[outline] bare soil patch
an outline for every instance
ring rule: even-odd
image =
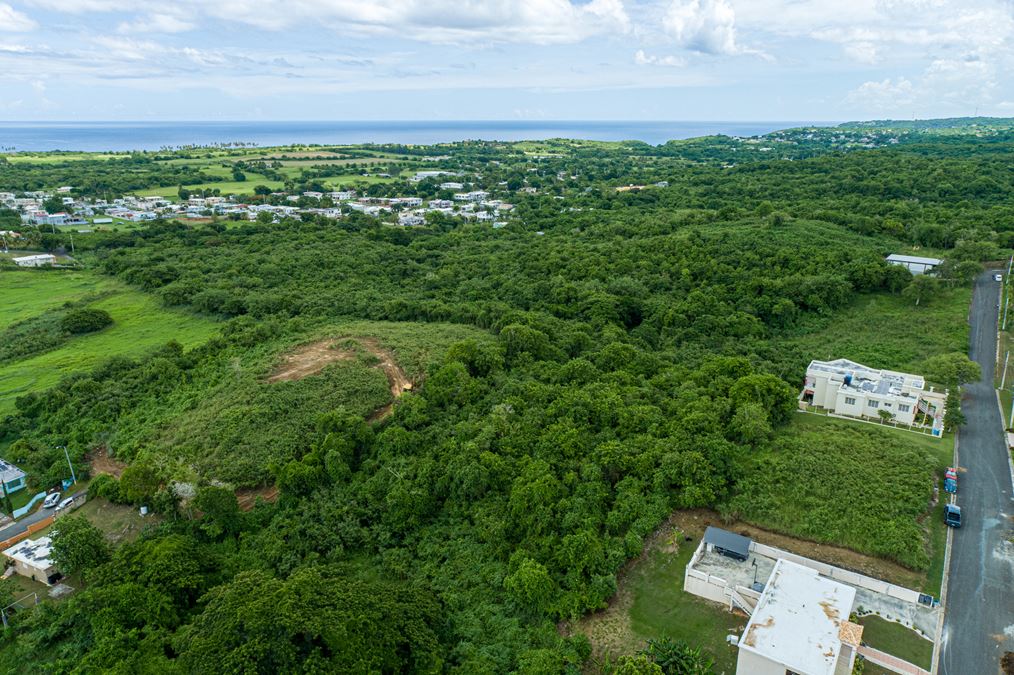
[[[321,340],[300,347],[286,356],[283,361],[267,379],[268,382],[290,381],[297,380],[316,374],[332,363],[357,359],[360,354],[355,348],[344,347],[341,343],[351,341],[374,357],[377,361],[374,366],[382,369],[388,380],[392,398],[396,399],[413,388],[413,382],[397,362],[392,352],[382,347],[376,338],[339,337]],[[368,415],[368,421],[372,422],[381,420],[389,416],[393,409],[393,401]]]
[[[331,363],[342,361],[354,360],[357,356],[354,351],[338,348],[333,339],[326,339],[303,346],[288,354],[283,361],[267,379],[268,382],[290,381],[299,380],[318,373]]]
[[[127,465],[126,463],[115,459],[109,456],[108,447],[102,446],[91,453],[89,460],[92,475],[107,474],[119,479]]]
[[[243,511],[250,511],[254,506],[258,498],[271,504],[277,500],[279,493],[279,489],[275,486],[266,486],[259,488],[246,488],[237,490],[236,495],[239,507]]]

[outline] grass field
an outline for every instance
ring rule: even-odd
[[[913,569],[938,574],[942,569],[942,521],[931,507],[932,489],[953,456],[953,437],[938,439],[897,429],[800,413],[780,432],[766,449],[755,451],[739,462],[743,475],[725,509],[728,513],[759,526],[806,539],[833,544],[896,561]],[[939,575],[933,584],[928,578],[923,587],[939,589]]]
[[[34,271],[0,272],[0,293],[4,301],[0,305],[0,328],[73,300],[80,300],[94,294],[101,297],[90,305],[110,312],[114,325],[96,333],[71,338],[57,349],[0,366],[0,416],[11,409],[17,396],[53,386],[63,375],[90,369],[106,358],[117,355],[136,356],[173,339],[188,347],[202,343],[218,331],[218,323],[213,320],[163,308],[155,298],[134,290],[115,280],[85,271]]]
[[[860,617],[859,623],[864,626],[862,641],[870,646],[898,657],[927,670],[931,667],[933,643],[903,625],[883,619],[875,615]]]
[[[899,295],[884,294],[861,296],[849,307],[831,317],[815,317],[805,322],[779,343],[779,348],[797,354],[796,360],[803,369],[811,359],[847,358],[872,367],[919,373],[925,360],[938,354],[952,352],[967,353],[969,328],[966,320],[971,300],[971,288],[959,288],[944,291],[938,296],[918,307]]]

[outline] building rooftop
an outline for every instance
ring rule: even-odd
[[[943,263],[943,260],[934,258],[912,256],[901,254],[890,254],[886,259],[890,262],[910,263],[932,265],[939,265]]]
[[[4,460],[0,459],[0,480],[6,483],[25,477],[26,474],[20,469],[14,465]]]
[[[45,536],[35,540],[26,539],[2,552],[4,556],[39,569],[47,569],[54,565],[50,559],[51,549],[51,539]]]
[[[751,540],[747,537],[743,536],[712,526],[708,526],[703,537],[703,541],[707,544],[711,544],[717,547],[739,555],[745,558],[749,556]]]
[[[887,370],[877,370],[844,358],[831,361],[812,360],[808,367],[808,371],[820,371],[843,376],[851,375],[851,387],[860,390],[882,394],[891,393],[900,393],[900,389],[905,386],[921,390],[925,388],[925,382],[923,377],[917,375]],[[897,392],[890,391],[897,388]]]
[[[774,570],[738,644],[741,650],[747,650],[780,664],[795,672],[810,675],[830,675],[834,673],[842,643],[840,635],[842,624],[847,621],[855,601],[856,590],[850,586],[822,577],[814,570],[780,558],[776,564]]]

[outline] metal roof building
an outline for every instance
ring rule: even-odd
[[[744,561],[749,558],[751,539],[710,525],[705,532],[703,540],[709,551],[713,550],[722,555]]]

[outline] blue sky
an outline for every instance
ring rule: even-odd
[[[0,120],[432,120],[448,119],[829,120],[993,115],[1014,116],[1014,0],[285,0],[177,0],[0,0]]]

